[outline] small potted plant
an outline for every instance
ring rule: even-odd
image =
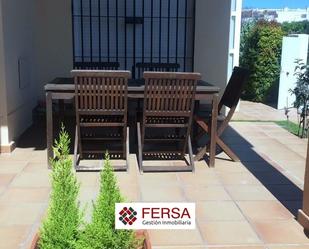
[[[47,215],[43,221],[42,226],[39,232],[34,238],[30,249],[114,249],[150,249],[151,245],[146,231],[141,231],[135,232],[131,230],[116,230],[114,225],[115,219],[115,203],[124,201],[123,200],[107,153],[104,164],[104,168],[101,172],[100,177],[100,189],[98,198],[95,202],[91,222],[87,224],[83,221],[84,213],[80,209],[78,198],[80,187],[72,166],[72,161],[69,155],[69,147],[70,141],[69,136],[62,126],[58,141],[55,142],[54,153],[56,158],[52,160],[51,186],[52,190]]]

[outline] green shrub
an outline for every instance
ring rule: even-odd
[[[54,150],[55,158],[52,162],[51,185],[52,187],[50,201],[47,215],[40,230],[39,235],[40,236],[39,245],[39,249],[74,249],[79,236],[79,231],[82,219],[82,214],[79,210],[77,198],[79,192],[80,186],[72,169],[72,161],[69,157],[69,148],[70,140],[68,134],[62,127],[59,137],[59,141],[56,140]]]
[[[275,22],[259,21],[251,27],[245,32],[246,38],[241,40],[245,43],[240,47],[242,48],[240,62],[241,66],[249,69],[251,73],[249,81],[244,90],[243,98],[254,101],[265,102],[271,91],[279,81],[280,71],[281,52],[283,32],[280,25]]]
[[[305,21],[293,22],[283,22],[282,25],[282,30],[284,31],[285,35],[292,34],[309,34],[309,21],[307,20],[303,20]]]
[[[296,60],[297,65],[295,69],[295,74],[297,78],[297,81],[295,86],[294,89],[290,89],[290,92],[295,95],[296,100],[295,98],[294,107],[296,107],[299,111],[300,109],[300,120],[299,127],[303,128],[299,130],[298,135],[302,137],[307,137],[307,119],[309,111],[309,65],[305,64],[303,61],[298,59],[299,60]]]
[[[94,204],[94,209],[91,222],[87,224],[82,234],[77,246],[78,249],[128,249],[137,248],[138,244],[133,231],[125,230],[115,230],[115,203],[123,202],[123,198],[120,193],[117,183],[109,158],[108,154],[106,154],[106,158],[104,164],[104,168],[100,175],[100,189],[98,198]]]

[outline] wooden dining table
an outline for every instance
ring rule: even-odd
[[[75,87],[73,78],[56,78],[46,84],[44,87],[46,95],[46,116],[47,138],[47,149],[48,165],[50,160],[49,159],[53,157],[53,152],[52,148],[53,140],[53,113],[52,106],[53,100],[61,101],[74,99],[75,95]],[[219,94],[220,88],[202,80],[198,82],[196,90],[195,99],[197,101],[201,101],[206,100],[210,102],[212,107],[211,113],[211,127],[209,155],[209,166],[214,168],[215,162],[217,130],[218,104],[219,98]],[[130,80],[128,84],[128,99],[144,99],[144,80]],[[205,144],[205,146],[199,150],[194,159],[199,160],[203,158],[206,154],[207,149]]]

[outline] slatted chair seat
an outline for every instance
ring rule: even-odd
[[[89,127],[96,126],[123,126],[125,125],[123,116],[99,116],[96,115],[92,116],[80,117],[80,126],[84,127],[89,126]]]
[[[249,78],[249,71],[243,68],[235,67],[222,97],[220,100],[218,108],[219,112],[217,133],[216,142],[219,147],[234,161],[239,161],[239,159],[235,153],[225,144],[221,138],[223,133],[227,127],[236,109],[240,99],[242,91]],[[210,134],[211,127],[210,124],[211,114],[207,114],[207,110],[206,112],[200,111],[194,117],[196,122],[202,131],[195,140],[198,140],[204,133]],[[204,153],[200,153],[208,150],[207,145],[196,155],[196,160],[202,159]],[[221,110],[225,107],[229,107],[229,110],[226,116],[220,114]]]
[[[151,117],[146,117],[145,121],[145,125],[150,127],[154,125],[154,128],[156,124],[165,124],[163,125],[169,124],[173,125],[178,124],[182,127],[188,126],[189,124],[189,118],[181,117],[165,117],[149,116]]]
[[[87,167],[79,165],[80,159],[102,159],[107,150],[114,158],[121,158],[126,160],[126,165],[114,167],[115,170],[127,170],[128,166],[128,156],[129,152],[128,143],[127,110],[128,86],[128,80],[131,76],[131,72],[125,71],[83,70],[82,70],[73,70],[72,73],[75,83],[76,129],[74,153],[74,164],[77,171],[84,171],[101,170],[97,167]]]
[[[194,165],[190,135],[196,88],[197,82],[201,77],[199,73],[182,73],[144,72],[145,85],[144,96],[144,100],[143,119],[142,123],[137,123],[138,144],[139,152],[138,157],[140,172],[158,172],[165,171],[169,172],[178,171],[194,171]],[[143,161],[148,159],[165,160],[176,160],[180,159],[186,161],[186,166],[144,166]],[[150,144],[154,142],[164,142],[165,146],[161,151],[158,151],[158,145],[155,145],[153,150]],[[189,161],[185,158],[186,150],[188,147]],[[177,142],[177,148],[175,149],[175,142]],[[166,143],[170,144],[167,149]],[[172,144],[173,148],[169,148]]]
[[[156,135],[147,134],[144,138],[145,141],[169,141],[174,142],[178,140],[182,141],[183,140],[185,139],[185,135],[177,134],[164,134],[160,136]]]

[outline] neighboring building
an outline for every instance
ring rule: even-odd
[[[162,6],[163,11],[161,18],[158,9],[161,0],[100,0],[101,8],[100,14],[96,6],[98,0],[72,0],[75,4],[72,12],[71,1],[57,0],[2,0],[0,4],[0,151],[10,151],[18,137],[32,124],[32,111],[39,100],[45,100],[44,85],[55,77],[68,77],[75,61],[80,61],[81,57],[87,62],[98,58],[114,60],[117,55],[115,51],[117,45],[119,59],[124,56],[127,60],[120,60],[121,68],[131,70],[142,54],[147,61],[151,57],[149,43],[153,42],[153,57],[160,55],[158,44],[160,40],[160,36],[157,19],[162,24],[161,41],[166,43],[160,48],[163,62],[167,56],[172,63],[176,56],[182,70],[201,72],[203,79],[219,86],[223,90],[227,83],[233,67],[238,65],[242,0],[169,0],[171,6]],[[145,25],[144,41],[147,48],[141,54],[141,43],[143,35],[140,29]],[[115,36],[118,32],[114,30],[116,20],[118,20],[119,42],[118,46]],[[138,6],[141,2],[145,4],[145,17],[141,21],[143,7]],[[98,31],[98,20],[101,20],[101,37]],[[83,22],[83,34],[81,34],[81,15]],[[136,25],[130,22],[137,16]],[[173,10],[179,3],[179,12]],[[117,2],[119,18],[116,18]],[[123,50],[127,45],[127,56]],[[127,40],[123,37],[127,30]],[[153,33],[152,42],[149,36]],[[170,39],[170,44],[167,40],[167,34]],[[79,44],[78,39],[84,39]],[[101,47],[96,43],[101,41]],[[177,14],[180,19],[176,22]],[[170,8],[170,15],[166,12]],[[186,19],[187,25],[183,26]],[[153,21],[153,26],[148,24]],[[176,35],[178,26],[178,37]],[[133,9],[136,3],[135,12]],[[187,15],[185,12],[187,5]],[[170,23],[166,22],[170,18]]]
[[[247,21],[261,20],[261,19],[269,21],[276,21],[280,23],[287,22],[292,22],[296,21],[296,22],[309,20],[309,8],[303,9],[293,9],[285,8],[283,9],[243,9],[242,12],[242,21],[246,22]]]

